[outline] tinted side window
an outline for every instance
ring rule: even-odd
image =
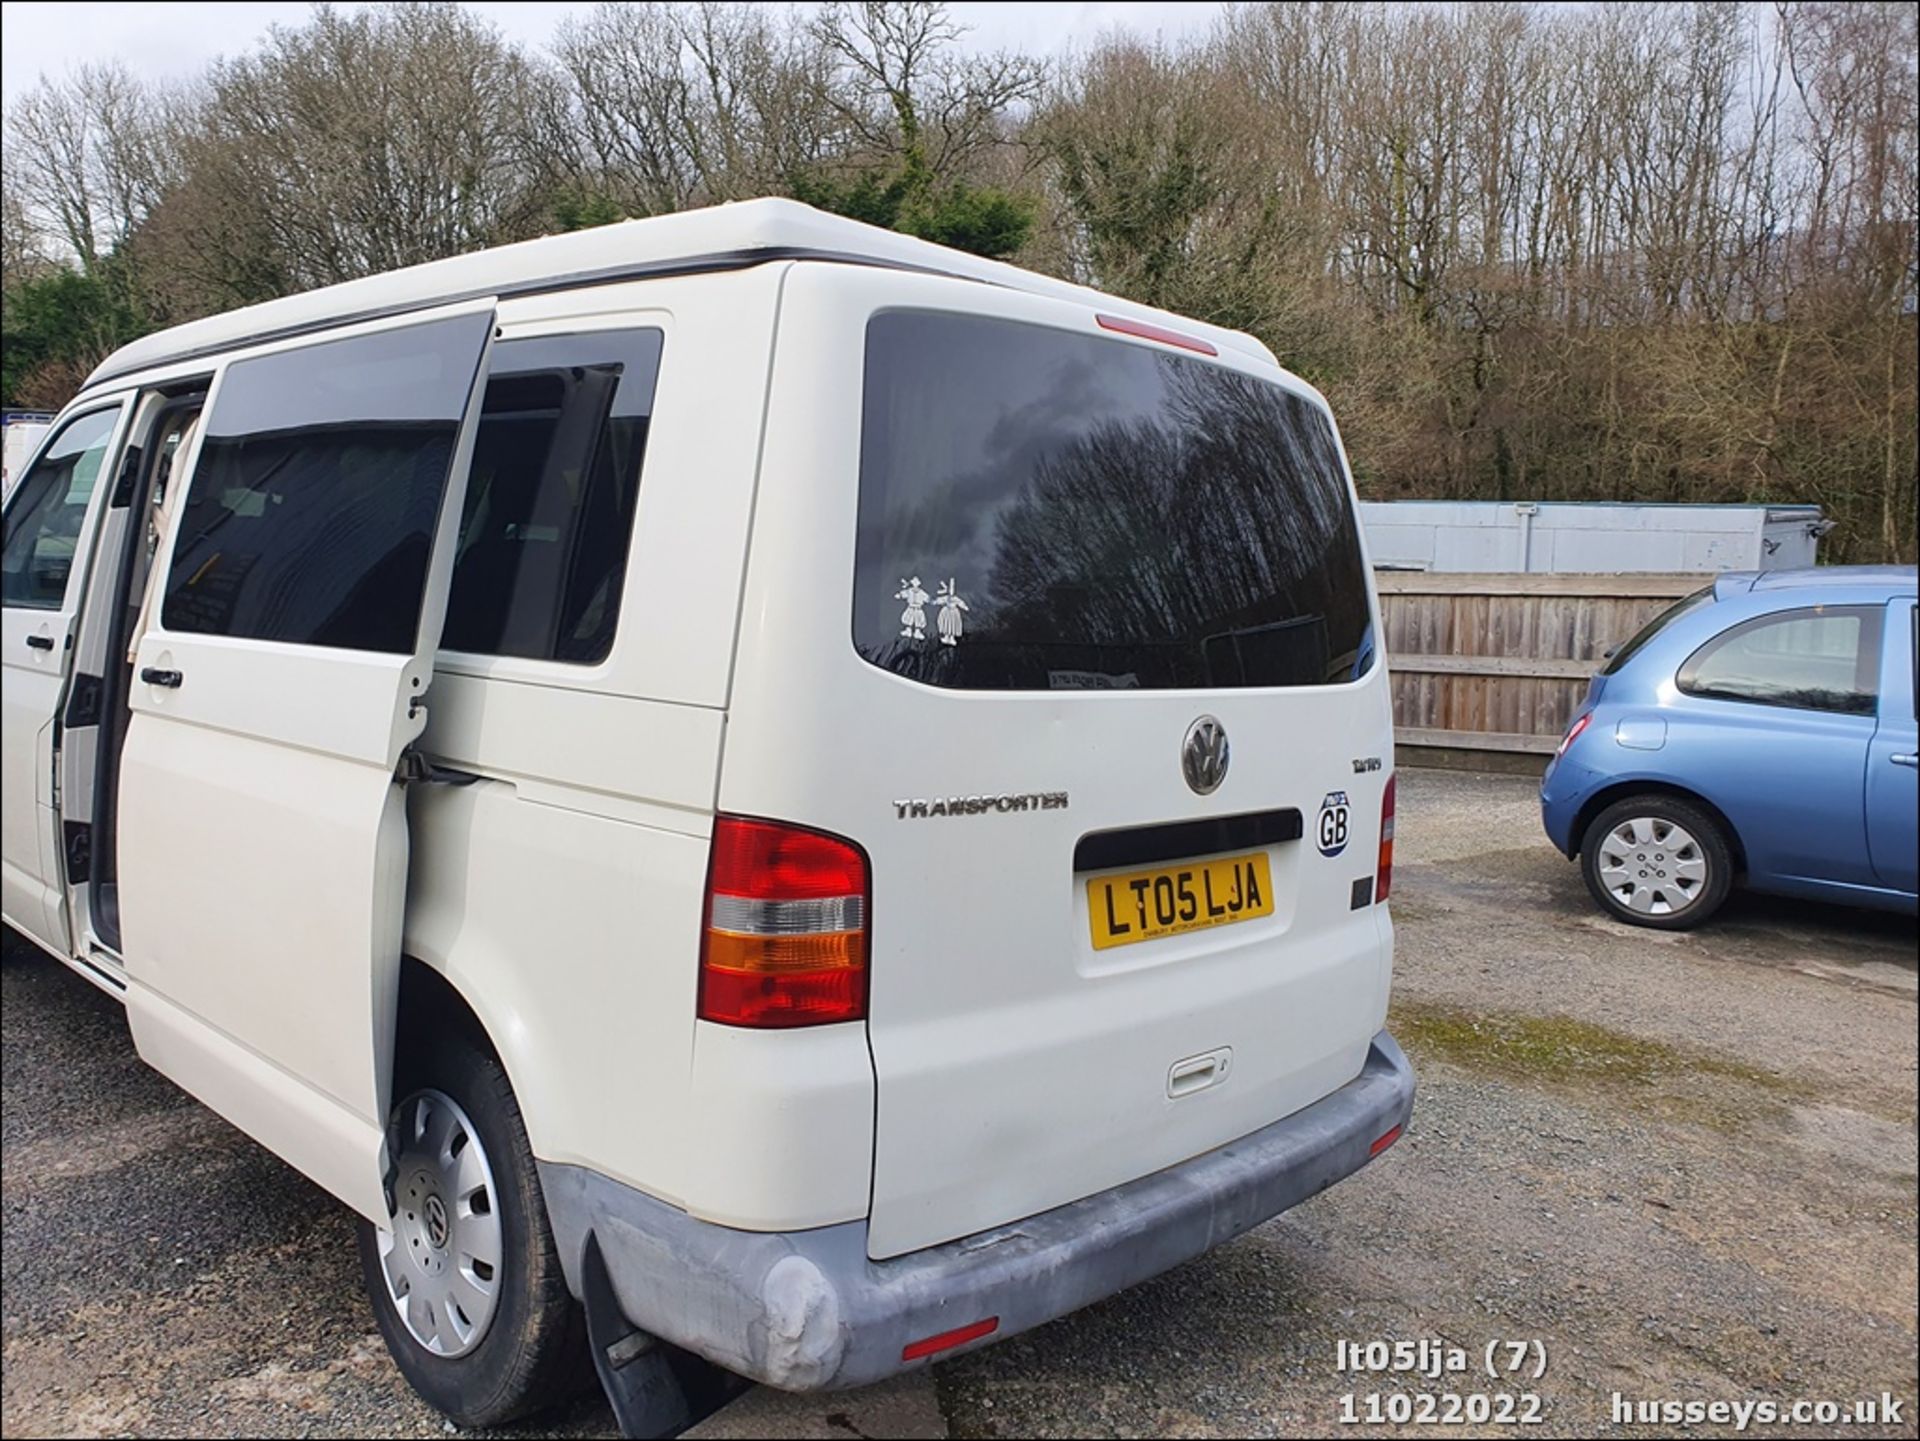
[[[117,406],[76,417],[60,430],[21,483],[6,513],[4,546],[0,563],[0,602],[9,607],[54,610],[62,604],[80,532],[120,410]]]
[[[452,650],[583,663],[602,661],[612,647],[663,340],[661,331],[646,330],[512,341],[495,346],[475,449],[442,644]]]
[[[1035,689],[1299,686],[1343,683],[1372,664],[1369,590],[1339,447],[1323,411],[1304,395],[1217,363],[1094,335],[971,315],[902,311],[878,314],[868,323],[852,637],[868,662],[926,683],[968,689]]]
[[[1822,607],[1763,616],[1734,627],[1704,644],[1682,665],[1677,678],[1680,689],[1697,697],[1872,716],[1877,708],[1880,613],[1877,609]]]
[[[309,346],[231,365],[218,387],[180,517],[162,616],[168,630],[394,653],[413,651],[432,542],[460,425],[492,317],[476,314]]]

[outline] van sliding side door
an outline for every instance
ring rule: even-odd
[[[424,726],[494,317],[490,300],[249,351],[220,366],[158,564],[164,564],[136,656],[118,805],[120,901],[131,1029],[142,1058],[365,1215],[386,1223],[381,1181],[409,836],[395,767]]]

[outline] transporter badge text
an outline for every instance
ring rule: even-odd
[[[1068,792],[1054,792],[955,797],[950,798],[899,800],[893,801],[898,819],[980,815],[992,812],[1000,813],[1063,809],[1068,807]]]

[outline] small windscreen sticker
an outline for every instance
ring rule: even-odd
[[[967,602],[957,594],[955,580],[950,578],[939,586],[935,604],[939,612],[937,621],[940,643],[949,646],[957,645],[963,633],[963,613],[970,609]]]

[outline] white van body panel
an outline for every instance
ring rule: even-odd
[[[1392,739],[1384,666],[1351,683],[1281,690],[984,692],[925,687],[864,663],[848,635],[861,437],[860,394],[867,318],[884,307],[986,314],[1099,335],[1090,309],[1058,300],[879,270],[802,265],[787,283],[719,804],[721,811],[793,820],[851,838],[866,848],[873,868],[869,1024],[878,1096],[869,1253],[882,1259],[1013,1221],[1183,1161],[1300,1109],[1357,1076],[1385,1013],[1388,945],[1371,905],[1352,906],[1352,882],[1372,876]],[[1071,869],[1076,840],[1092,832],[1293,805],[1311,821],[1324,793],[1349,791],[1356,833],[1340,859],[1326,860],[1308,838],[1271,850],[1276,912],[1258,921],[1102,952],[1091,948],[1083,878]],[[1224,722],[1233,744],[1231,776],[1216,794],[1199,798],[1182,781],[1179,750],[1188,727],[1204,712]],[[1067,791],[1067,808],[915,819],[897,815],[899,799]],[[1186,1058],[1230,1047],[1231,1074],[1200,1093],[1169,1099],[1169,1069]],[[1237,357],[1219,362],[1308,394],[1275,366]]]

